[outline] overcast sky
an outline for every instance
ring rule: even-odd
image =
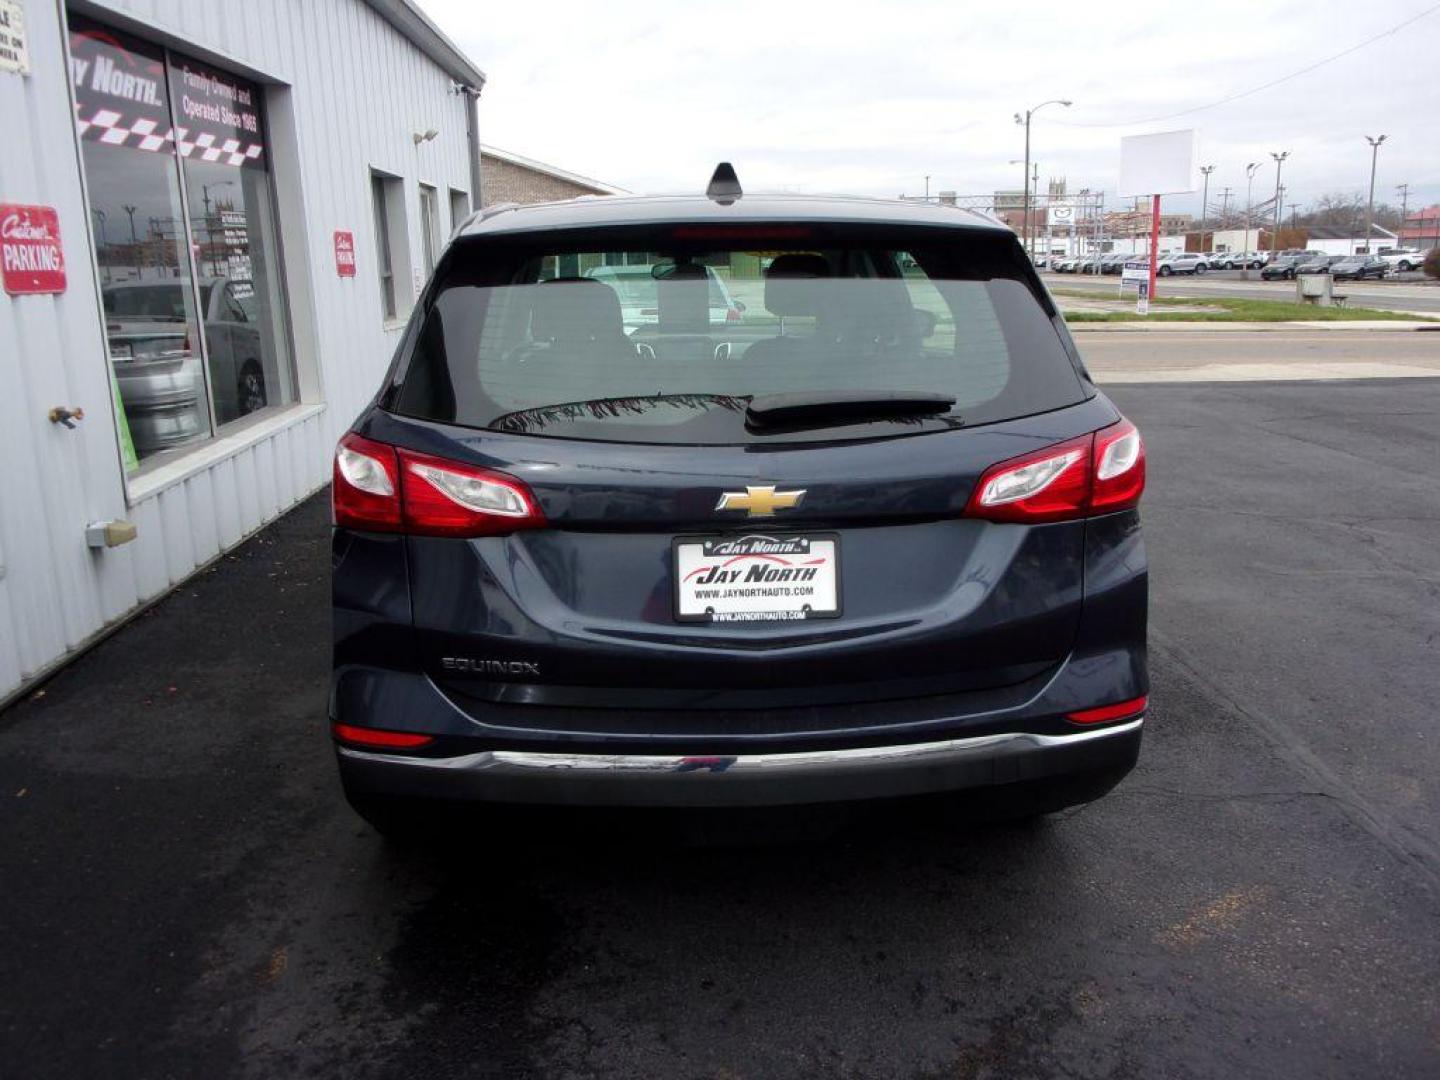
[[[1191,127],[1199,130],[1200,164],[1213,162],[1212,205],[1227,184],[1244,200],[1246,161],[1265,161],[1255,181],[1256,202],[1274,192],[1274,150],[1290,150],[1283,174],[1288,202],[1308,203],[1325,191],[1366,189],[1371,159],[1364,135],[1388,135],[1380,153],[1375,200],[1400,202],[1394,186],[1409,181],[1411,205],[1440,202],[1440,5],[1431,0],[1223,0],[1023,4],[926,2],[857,5],[786,0],[611,0],[602,4],[567,0],[479,5],[470,0],[421,0],[426,11],[489,76],[480,105],[482,139],[488,143],[639,192],[701,190],[716,160],[731,160],[747,189],[918,195],[931,174],[931,189],[978,193],[1020,185],[1023,135],[1012,114],[1050,98],[1073,98],[1074,107],[1049,106],[1036,115],[1031,140],[1041,177],[1116,192],[1121,136]],[[1323,60],[1410,19],[1406,27],[1316,69],[1226,104],[1163,119],[1255,88]],[[1198,194],[1166,200],[1173,210],[1198,209]]]

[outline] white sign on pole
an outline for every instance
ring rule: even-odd
[[[1067,205],[1056,205],[1051,207],[1049,211],[1052,218],[1058,223],[1066,223],[1073,220],[1074,207]]]
[[[1197,188],[1194,181],[1196,148],[1196,132],[1192,129],[1122,138],[1119,191],[1122,196],[1150,196],[1192,192]]]
[[[1149,305],[1149,284],[1147,275],[1147,280],[1143,281],[1138,284],[1136,313],[1142,315],[1148,315]]]
[[[1121,281],[1122,287],[1137,286],[1143,284],[1148,287],[1149,263],[1144,259],[1138,258],[1134,259],[1128,259],[1123,263]]]
[[[25,35],[23,7],[19,0],[0,0],[0,71],[28,75],[30,69]]]

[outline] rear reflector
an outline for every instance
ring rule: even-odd
[[[1147,695],[1109,705],[1067,713],[1067,719],[1075,723],[1084,724],[1096,724],[1132,718],[1141,714],[1146,710],[1148,699]]]
[[[373,729],[335,723],[332,726],[332,735],[339,741],[365,746],[385,748],[413,748],[426,745],[434,741],[433,736],[421,734]]]

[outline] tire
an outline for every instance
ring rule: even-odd
[[[259,366],[254,360],[249,360],[242,368],[237,381],[237,409],[240,416],[246,415],[266,406],[267,400],[263,374]]]
[[[1413,269],[1412,264],[1407,261],[1401,261],[1398,265],[1398,269],[1403,272],[1407,272]]]
[[[1161,277],[1167,277],[1171,275],[1171,269],[1167,266],[1162,266],[1157,270],[1157,275]]]
[[[1196,266],[1194,273],[1197,275],[1202,275],[1207,272],[1208,268],[1205,264],[1200,264]]]

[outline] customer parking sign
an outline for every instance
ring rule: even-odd
[[[66,275],[57,213],[53,207],[13,204],[0,204],[0,264],[5,292],[10,295],[61,293],[66,289]]]

